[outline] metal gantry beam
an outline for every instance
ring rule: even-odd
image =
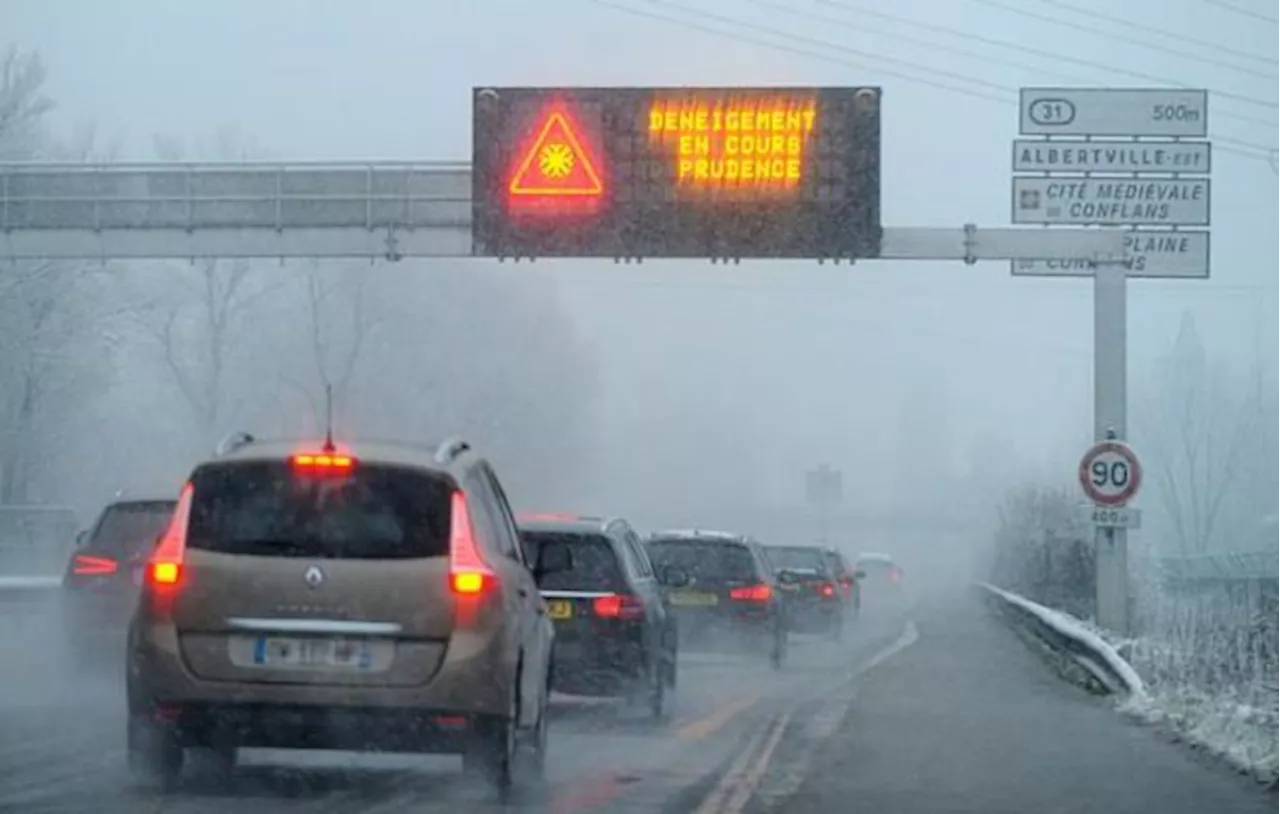
[[[107,164],[103,165],[0,163],[0,260],[47,259],[272,258],[336,258],[471,257],[472,179],[470,164],[438,162],[258,162]],[[885,228],[881,258],[896,260],[1082,260],[1105,262],[1124,259],[1123,235],[1118,230],[1015,228],[983,229],[970,225],[961,229]]]

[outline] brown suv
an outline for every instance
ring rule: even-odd
[[[238,446],[196,467],[181,493],[173,518],[149,562],[129,636],[127,679],[129,763],[138,780],[172,787],[180,777],[186,748],[204,748],[226,769],[232,768],[238,747],[462,753],[465,764],[505,791],[517,775],[538,779],[543,771],[552,631],[534,572],[568,568],[571,563],[526,563],[511,509],[489,464],[458,439],[429,450],[408,445],[357,444],[350,448],[255,441],[244,435]]]

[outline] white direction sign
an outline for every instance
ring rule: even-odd
[[[1096,444],[1087,451],[1079,464],[1078,473],[1079,480],[1086,497],[1095,504],[1105,507],[1122,506],[1136,495],[1142,483],[1142,468],[1136,455],[1129,446],[1119,441],[1106,441]]]
[[[1209,231],[1157,230],[1145,229],[1126,232],[1124,240],[1128,259],[1132,262],[1126,271],[1128,277],[1205,279],[1210,276],[1210,235]],[[1088,260],[1049,259],[1045,260],[1022,259],[1011,261],[1011,273],[1018,276],[1073,277],[1092,277],[1096,267]]]
[[[1013,177],[1013,220],[1014,224],[1129,225],[1209,225],[1210,182],[1208,178],[1079,178]]]
[[[1211,144],[1203,141],[1184,142],[1056,141],[1020,139],[1013,141],[1013,172],[1100,172],[1209,174],[1211,170]]]
[[[1171,89],[1022,88],[1020,92],[1020,135],[1060,135],[1181,137],[1202,138],[1207,135],[1208,95],[1206,90]]]

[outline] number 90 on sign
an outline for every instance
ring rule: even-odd
[[[1133,498],[1141,484],[1141,467],[1134,452],[1122,443],[1109,441],[1097,445],[1087,452],[1080,464],[1080,483],[1087,497],[1094,503],[1103,506],[1119,506]]]

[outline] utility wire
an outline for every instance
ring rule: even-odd
[[[957,30],[951,27],[923,22],[871,10],[858,5],[838,0],[815,0],[818,4],[842,9],[861,15],[883,18],[923,29],[960,37],[984,44],[1019,51],[1040,58],[1070,63],[1096,70],[1127,75],[1139,79],[1169,85],[1180,85],[1166,78],[1064,54],[1056,53],[1010,41]],[[1267,127],[1272,130],[1277,126],[1276,122],[1242,114],[1218,111],[1217,115]],[[1251,100],[1265,105],[1261,100]],[[1213,92],[1222,96],[1217,90]]]
[[[909,74],[893,69],[839,57],[802,47],[784,44],[757,36],[748,35],[658,12],[640,9],[607,0],[592,0],[597,4],[640,17],[661,21],[715,36],[865,70],[869,70],[949,91],[1016,107],[1018,102],[1008,95],[1000,95]],[[952,72],[921,68],[913,63],[844,47],[827,41],[796,35],[683,6],[666,0],[646,0],[649,4],[669,7],[710,20],[762,33],[766,35],[866,57],[870,59],[907,65],[912,70],[923,70],[1015,95],[1016,88],[960,75]],[[1271,147],[1235,139],[1218,137],[1215,141],[1238,145],[1239,150],[1225,145],[1218,148],[1222,151],[1260,160],[1267,159]]]
[[[1060,0],[1040,0],[1041,3],[1061,8],[1128,28],[1154,34],[1191,45],[1227,54],[1233,57],[1252,61],[1274,66],[1280,64],[1280,60],[1247,52],[1241,52],[1232,48],[1165,29],[1109,15],[1095,9]],[[1258,73],[1234,66],[1229,66],[1233,69],[1266,78],[1274,78],[1274,73]],[[1183,54],[1190,59],[1199,59],[1191,54]]]
[[[1241,15],[1273,24],[1279,24],[1280,20],[1249,9],[1240,7],[1222,0],[1205,0],[1205,2],[1211,5],[1228,10]]]
[[[1032,19],[1066,27],[1083,32],[1112,39],[1156,51],[1180,57],[1187,57],[1185,51],[1148,42],[1111,31],[1041,14],[997,0],[970,0],[975,3],[1002,10]],[[1214,89],[1214,93],[1219,96],[1244,103],[1271,108],[1280,108],[1280,102]],[[1130,75],[1167,84],[1188,87],[1184,84],[1155,76],[1129,71],[1123,71]],[[1230,68],[1235,67],[1215,60],[1214,64],[1221,65]],[[1121,70],[1116,67],[1109,70]],[[1261,74],[1266,79],[1269,75]]]

